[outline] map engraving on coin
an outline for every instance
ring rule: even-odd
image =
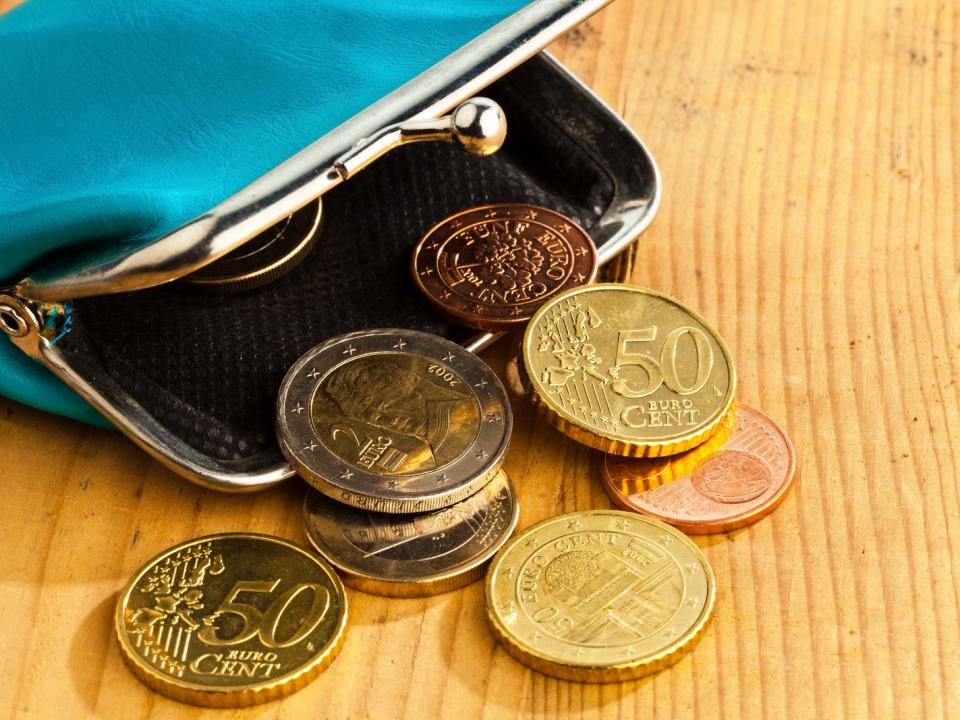
[[[676,661],[700,636],[712,611],[714,590],[712,571],[697,547],[683,535],[658,521],[617,511],[589,511],[548,519],[522,533],[495,558],[487,577],[487,609],[492,626],[510,653],[542,672],[567,679],[593,681],[624,680],[658,670]]]
[[[682,454],[668,458],[626,458],[606,454],[603,461],[604,484],[609,496],[618,506],[663,520],[688,533],[726,532],[757,521],[775,509],[786,496],[793,484],[796,462],[795,451],[789,438],[780,426],[762,412],[740,403],[735,403],[715,434],[702,444]]]
[[[424,512],[452,505],[480,490],[496,473],[508,447],[513,418],[505,392],[494,372],[472,353],[444,338],[415,331],[389,329],[364,331],[333,338],[307,352],[287,373],[278,396],[277,429],[280,448],[301,476],[320,491],[345,504],[374,511],[398,513]]]
[[[732,358],[721,338],[698,316],[675,300],[651,291],[624,285],[602,284],[571,290],[545,304],[532,319],[524,335],[522,365],[531,397],[554,426],[589,446],[620,455],[653,456],[674,454],[702,442],[716,428],[732,402],[735,380]]]
[[[524,324],[544,301],[563,290],[592,282],[597,272],[596,249],[588,234],[569,218],[555,211],[537,206],[515,203],[482,206],[457,213],[434,226],[415,248],[412,261],[413,278],[430,301],[446,316],[457,323],[482,330],[502,330]]]
[[[279,538],[246,534],[224,534],[186,542],[163,553],[140,570],[120,596],[115,626],[124,656],[139,678],[152,688],[181,701],[213,706],[242,706],[271,700],[301,688],[338,654],[346,622],[346,598],[339,580],[327,564]]]
[[[513,532],[519,515],[519,505],[514,487],[505,472],[501,471],[481,490],[463,501],[431,513],[398,515],[379,513],[344,506],[316,491],[309,492],[304,504],[305,527],[310,541],[321,555],[339,570],[346,584],[369,593],[400,597],[425,596],[449,591],[480,578],[487,563]]]

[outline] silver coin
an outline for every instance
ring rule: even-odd
[[[489,561],[515,530],[519,514],[519,505],[515,488],[506,473],[501,470],[483,489],[464,500],[449,507],[427,513],[399,515],[373,512],[345,506],[316,491],[309,492],[304,504],[304,518],[307,535],[318,552],[337,568],[345,583],[366,592],[397,597],[425,596],[449,591],[481,578]]]
[[[512,414],[502,383],[483,361],[457,344],[437,336],[411,330],[385,329],[351,333],[323,342],[300,358],[285,376],[277,400],[277,434],[281,450],[300,475],[321,492],[345,504],[378,512],[402,513],[425,512],[452,505],[472,495],[490,481],[504,459],[512,428]]]

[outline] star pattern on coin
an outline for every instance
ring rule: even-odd
[[[690,562],[684,566],[688,574],[694,574],[698,571],[699,567],[696,563]]]
[[[479,314],[483,313],[485,309],[483,305],[476,303],[478,304],[474,304],[473,308],[474,312],[478,313]]]
[[[668,535],[662,535],[658,538],[658,542],[664,546],[670,545],[673,539]]]
[[[305,451],[313,451],[319,446],[315,441],[311,441],[311,442],[303,447],[304,452]]]
[[[679,632],[676,628],[672,627],[667,629],[665,634],[669,637],[676,637],[679,633]]]
[[[354,348],[352,344],[349,344],[347,348],[342,351],[342,355],[343,354],[351,356],[358,351]]]
[[[455,358],[453,352],[449,352],[443,357],[443,361],[448,363],[452,363]]]
[[[535,219],[538,215],[538,214],[535,210],[529,209],[524,215],[524,217],[531,220]]]
[[[568,223],[565,222],[560,225],[558,229],[562,232],[567,232],[572,229],[572,226]]]
[[[401,337],[392,347],[395,349],[402,350],[407,344]]]
[[[700,602],[700,598],[697,596],[692,596],[686,600],[684,604],[689,607],[693,607],[697,606]]]
[[[530,635],[530,639],[533,641],[537,641],[542,637],[542,633],[538,630],[536,631]]]
[[[501,420],[501,416],[499,412],[495,411],[491,413],[486,417],[486,423],[496,423]]]
[[[576,254],[582,257],[589,253],[587,249],[583,247],[579,247],[575,252],[576,252]]]
[[[496,217],[498,213],[497,209],[493,208],[491,208],[482,216],[485,218],[492,218]]]
[[[460,228],[462,226],[462,222],[458,220],[453,220],[455,221],[450,222],[450,227],[454,229]]]
[[[385,482],[387,486],[392,489],[396,489],[398,487],[398,483],[396,479],[391,478]]]
[[[448,482],[448,477],[446,473],[442,473],[435,481],[437,484],[444,485]]]
[[[306,409],[302,404],[303,403],[298,402],[297,405],[290,409],[290,411],[299,415],[300,414]]]
[[[340,475],[340,479],[348,480],[354,477],[354,473],[348,469],[345,469]]]
[[[581,283],[585,281],[587,276],[582,273],[578,273],[575,277],[576,281]]]
[[[475,457],[481,460],[486,460],[488,456],[487,452],[483,449],[479,449],[479,450],[475,452]]]
[[[518,307],[514,307],[509,311],[511,316],[519,316],[522,314],[522,310]]]
[[[630,528],[630,524],[627,520],[621,519],[617,521],[617,528],[622,530],[626,530]]]
[[[475,383],[475,387],[481,388],[485,388],[488,383],[489,382],[485,379],[481,379],[479,382]]]
[[[532,536],[525,542],[525,546],[530,547],[536,546],[537,542],[536,536]]]
[[[624,655],[630,656],[634,654],[635,650],[633,646],[631,645],[632,646],[627,646],[624,650]]]
[[[573,520],[567,524],[568,529],[574,530],[578,530],[582,527],[582,523],[578,520]]]
[[[502,576],[508,579],[510,579],[513,577],[514,571],[512,567],[508,567],[501,572]]]
[[[320,376],[321,373],[314,367],[312,367],[310,372],[306,376],[311,379],[315,379]]]
[[[424,275],[429,276],[433,274],[434,270],[430,267],[428,266],[420,271],[422,275]]]
[[[432,240],[430,244],[425,247],[430,250],[435,250],[439,245],[436,240]]]
[[[452,294],[448,291],[444,290],[438,296],[442,299],[448,299],[451,295]]]
[[[577,648],[575,655],[578,659],[579,658],[583,657],[584,653],[584,652],[583,648]]]
[[[509,615],[515,613],[517,609],[515,604],[511,601],[507,601],[500,606],[500,610],[502,614]]]
[[[431,540],[435,542],[438,542],[445,537],[445,533],[441,532],[437,534],[432,536]]]

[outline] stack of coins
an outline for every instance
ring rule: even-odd
[[[486,563],[514,531],[520,506],[512,482],[500,468],[510,440],[513,415],[501,382],[485,363],[459,345],[431,334],[395,329],[355,332],[329,340],[307,352],[287,373],[278,396],[277,431],[281,449],[298,472],[313,488],[303,507],[308,538],[320,554],[341,571],[345,582],[366,591],[393,596],[425,595],[446,591],[480,578]]]

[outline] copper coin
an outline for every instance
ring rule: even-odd
[[[769,513],[784,499],[793,483],[796,460],[792,443],[780,426],[765,414],[742,404],[735,404],[722,422],[720,429],[704,443],[682,454],[666,458],[628,458],[605,454],[602,468],[605,488],[614,503],[625,509],[636,511],[671,524],[687,533],[702,534],[730,531],[755,522]]]
[[[476,207],[450,216],[431,228],[413,251],[412,273],[419,287],[443,315],[459,324],[482,330],[505,330],[526,323],[545,301],[559,292],[592,282],[597,272],[596,248],[589,235],[571,219],[553,210],[528,204],[510,203]]]

